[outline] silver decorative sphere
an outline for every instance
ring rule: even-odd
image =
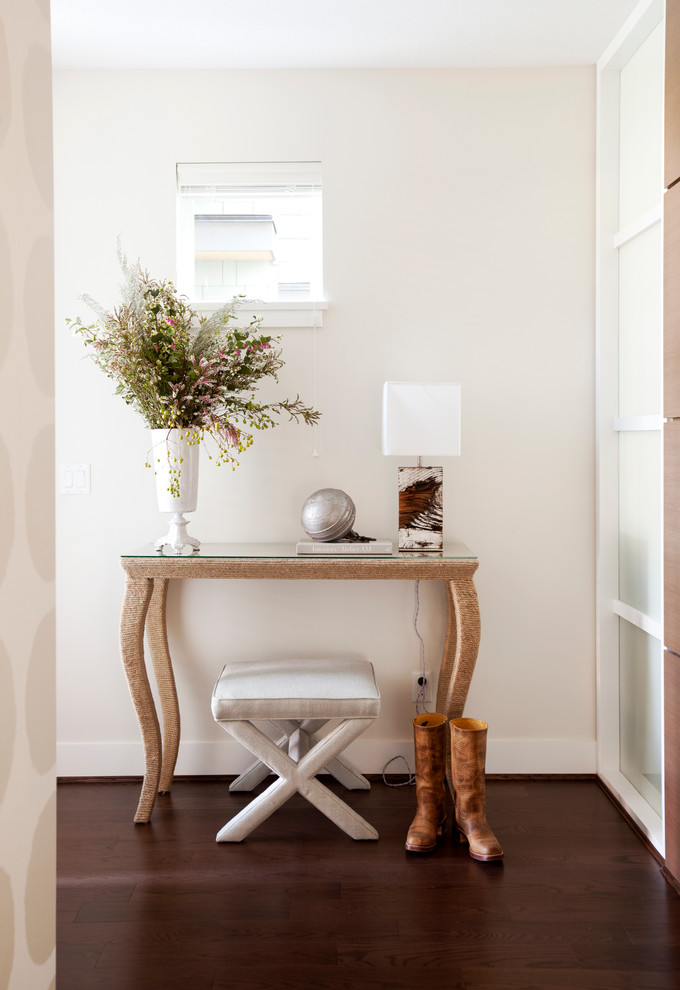
[[[351,531],[355,518],[356,510],[352,499],[342,490],[330,488],[325,488],[315,492],[307,498],[303,505],[301,513],[301,523],[306,534],[313,540],[326,542],[340,539]]]

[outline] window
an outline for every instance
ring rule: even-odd
[[[265,309],[296,309],[323,308],[322,296],[321,164],[317,162],[296,163],[181,163],[177,165],[178,207],[178,289],[196,303],[217,305],[239,294],[266,304]]]

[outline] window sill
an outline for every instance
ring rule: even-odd
[[[328,307],[328,301],[322,301],[296,300],[298,301],[279,301],[250,303],[240,306],[238,312],[241,319],[250,320],[253,315],[259,315],[263,317],[262,326],[265,330],[274,329],[323,327],[323,313]],[[191,306],[198,314],[210,314],[219,309],[223,302],[217,301],[191,302]]]

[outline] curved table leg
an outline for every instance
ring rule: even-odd
[[[154,701],[147,674],[144,656],[144,633],[146,617],[152,592],[153,580],[149,578],[134,579],[127,577],[121,617],[120,632],[121,655],[130,692],[140,727],[145,753],[145,775],[140,798],[134,821],[144,823],[149,821],[155,801],[159,781],[162,749],[159,724]]]
[[[462,717],[477,658],[481,632],[479,605],[475,586],[471,577],[445,582],[447,598],[447,630],[438,683],[436,711],[445,715],[447,720]],[[446,760],[447,776],[452,791],[451,762],[450,747],[447,742]]]
[[[146,618],[146,632],[161,704],[163,727],[162,760],[158,793],[167,793],[171,789],[180,741],[180,715],[174,674],[168,646],[166,616],[168,578],[155,578],[153,584],[153,590]]]

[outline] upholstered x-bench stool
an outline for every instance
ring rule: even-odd
[[[316,660],[273,660],[235,661],[225,666],[214,688],[212,699],[212,713],[218,723],[258,758],[250,770],[261,778],[260,762],[273,771],[279,777],[220,830],[216,837],[218,842],[241,841],[298,791],[353,839],[378,839],[377,831],[315,777],[326,768],[342,779],[344,768],[357,772],[339,756],[346,746],[363,732],[380,713],[380,696],[371,662],[358,659],[320,659]],[[277,740],[271,739],[254,722],[271,721],[284,735]],[[325,735],[322,730],[330,720],[335,723]]]

